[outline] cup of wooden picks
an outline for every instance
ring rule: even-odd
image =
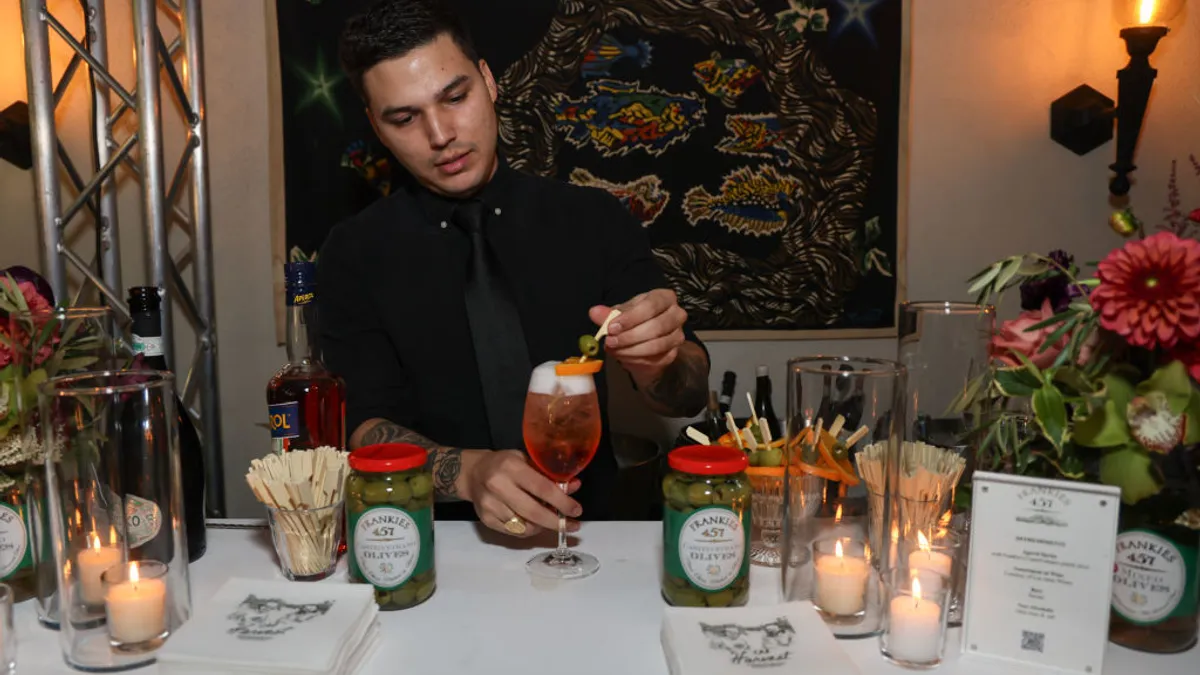
[[[344,484],[348,469],[348,453],[328,446],[311,450],[296,450],[281,455],[273,454],[252,461],[246,479],[256,497],[266,508],[274,545],[284,577],[294,581],[316,581],[330,576],[336,568],[343,534],[344,510]]]

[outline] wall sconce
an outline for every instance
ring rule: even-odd
[[[1168,33],[1168,27],[1180,14],[1187,0],[1113,0],[1114,15],[1121,28],[1119,35],[1125,42],[1130,61],[1118,74],[1118,102],[1114,105],[1113,100],[1087,85],[1082,85],[1054,101],[1051,106],[1051,139],[1082,156],[1114,138],[1113,122],[1115,118],[1117,147],[1116,160],[1110,167],[1115,173],[1108,188],[1113,196],[1125,196],[1130,190],[1129,174],[1136,169],[1133,158],[1150,94],[1157,70],[1150,65],[1149,59],[1160,39]]]

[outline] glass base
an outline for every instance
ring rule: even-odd
[[[136,642],[123,642],[110,638],[109,645],[117,652],[125,654],[142,654],[155,651],[163,645],[169,633],[165,630],[163,633],[148,639]]]
[[[756,543],[751,545],[751,562],[757,565],[775,568],[781,566],[781,556],[778,548]]]
[[[286,567],[281,566],[281,573],[289,581],[301,582],[318,581],[323,580],[333,575],[337,569],[335,565],[323,571],[314,574],[304,575],[295,573]]]
[[[941,665],[942,661],[940,658],[932,661],[912,661],[895,657],[885,650],[881,650],[882,655],[886,661],[899,667],[910,670],[931,670],[936,668]]]
[[[590,554],[572,550],[568,550],[566,556],[560,559],[554,551],[537,554],[526,563],[526,569],[533,576],[541,578],[564,580],[585,578],[597,572],[600,566],[598,559]]]

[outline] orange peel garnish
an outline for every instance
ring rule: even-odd
[[[568,376],[591,375],[600,372],[603,366],[603,360],[592,359],[582,362],[568,360],[555,365],[555,371],[557,376]]]

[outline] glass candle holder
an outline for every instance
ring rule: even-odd
[[[11,675],[16,673],[17,642],[14,625],[13,608],[14,595],[12,587],[0,582],[0,673]]]
[[[927,569],[900,567],[891,570],[886,579],[886,609],[883,630],[880,637],[880,649],[884,658],[895,665],[909,669],[931,669],[941,664],[945,649],[949,603],[949,579]]]
[[[117,651],[136,654],[153,651],[163,644],[170,632],[167,615],[168,601],[168,586],[166,582],[168,566],[158,561],[142,560],[109,568],[102,575],[104,612],[110,646]]]
[[[920,531],[903,540],[903,553],[898,559],[898,567],[906,567],[911,571],[926,572],[932,575],[925,587],[928,592],[947,590],[951,609],[953,608],[958,586],[958,579],[962,570],[959,564],[961,559],[960,543],[961,539],[957,533],[944,529],[928,533]]]
[[[825,622],[835,624],[852,624],[860,622],[867,612],[869,582],[873,575],[867,556],[867,549],[863,541],[847,537],[833,537],[819,540],[813,543],[813,603]]]
[[[344,500],[325,507],[309,509],[281,509],[266,505],[273,542],[284,576],[291,581],[314,581],[326,578],[332,574],[337,566],[339,545],[342,539]]]

